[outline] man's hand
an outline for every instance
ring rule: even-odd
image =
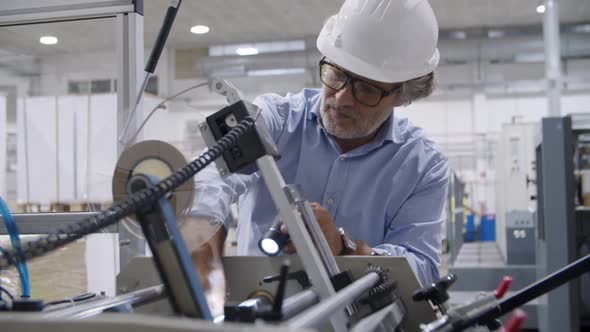
[[[325,237],[331,250],[333,255],[340,255],[343,250],[343,242],[342,237],[328,210],[316,202],[311,202],[310,205],[319,224],[323,234]],[[364,242],[356,239],[357,249],[352,255],[371,255],[372,249]],[[296,249],[292,241],[288,241],[290,242],[284,247],[283,252],[286,254],[292,254],[296,252]],[[284,223],[281,227],[281,232],[288,235],[288,230]]]
[[[339,255],[343,249],[343,243],[341,235],[328,210],[316,202],[311,202],[310,205],[321,229],[329,245],[333,255]],[[296,250],[292,242],[290,241],[283,250],[284,253],[289,254],[295,253]],[[288,231],[285,225],[282,225],[281,232],[288,234]]]

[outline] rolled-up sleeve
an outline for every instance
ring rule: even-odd
[[[444,209],[447,194],[448,178],[448,160],[442,156],[424,175],[419,182],[414,191],[402,205],[392,221],[385,235],[384,243],[376,247],[394,256],[405,256],[420,282],[424,286],[431,283],[439,278],[439,268],[441,260],[441,227],[446,218],[446,213]]]

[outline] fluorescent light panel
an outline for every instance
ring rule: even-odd
[[[52,36],[44,36],[40,38],[39,42],[46,45],[53,45],[58,43],[58,39],[56,37]]]
[[[203,25],[198,25],[191,27],[190,32],[196,34],[204,34],[209,32],[210,30],[211,29],[207,26]]]

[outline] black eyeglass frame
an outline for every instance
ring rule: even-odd
[[[352,84],[353,94],[355,100],[362,104],[366,106],[372,107],[376,106],[380,103],[383,98],[391,95],[400,91],[402,87],[401,85],[394,88],[390,90],[386,90],[375,85],[360,78],[354,76],[344,70],[340,68],[336,65],[327,61],[325,56],[320,59],[319,64],[319,73],[321,82],[325,85],[332,89],[339,91],[346,87],[348,83]],[[363,102],[357,98],[355,85],[354,82],[356,81],[361,82],[376,89],[376,90],[380,92],[380,97],[375,104],[370,104]],[[346,79],[340,88],[335,88],[331,86],[324,81],[322,77],[322,69],[324,65],[328,65],[333,68],[343,73],[346,77]]]

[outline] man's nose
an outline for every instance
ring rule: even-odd
[[[352,84],[349,82],[340,90],[336,92],[335,97],[336,100],[339,105],[344,106],[353,106],[355,102],[354,96],[353,95],[353,91]]]

